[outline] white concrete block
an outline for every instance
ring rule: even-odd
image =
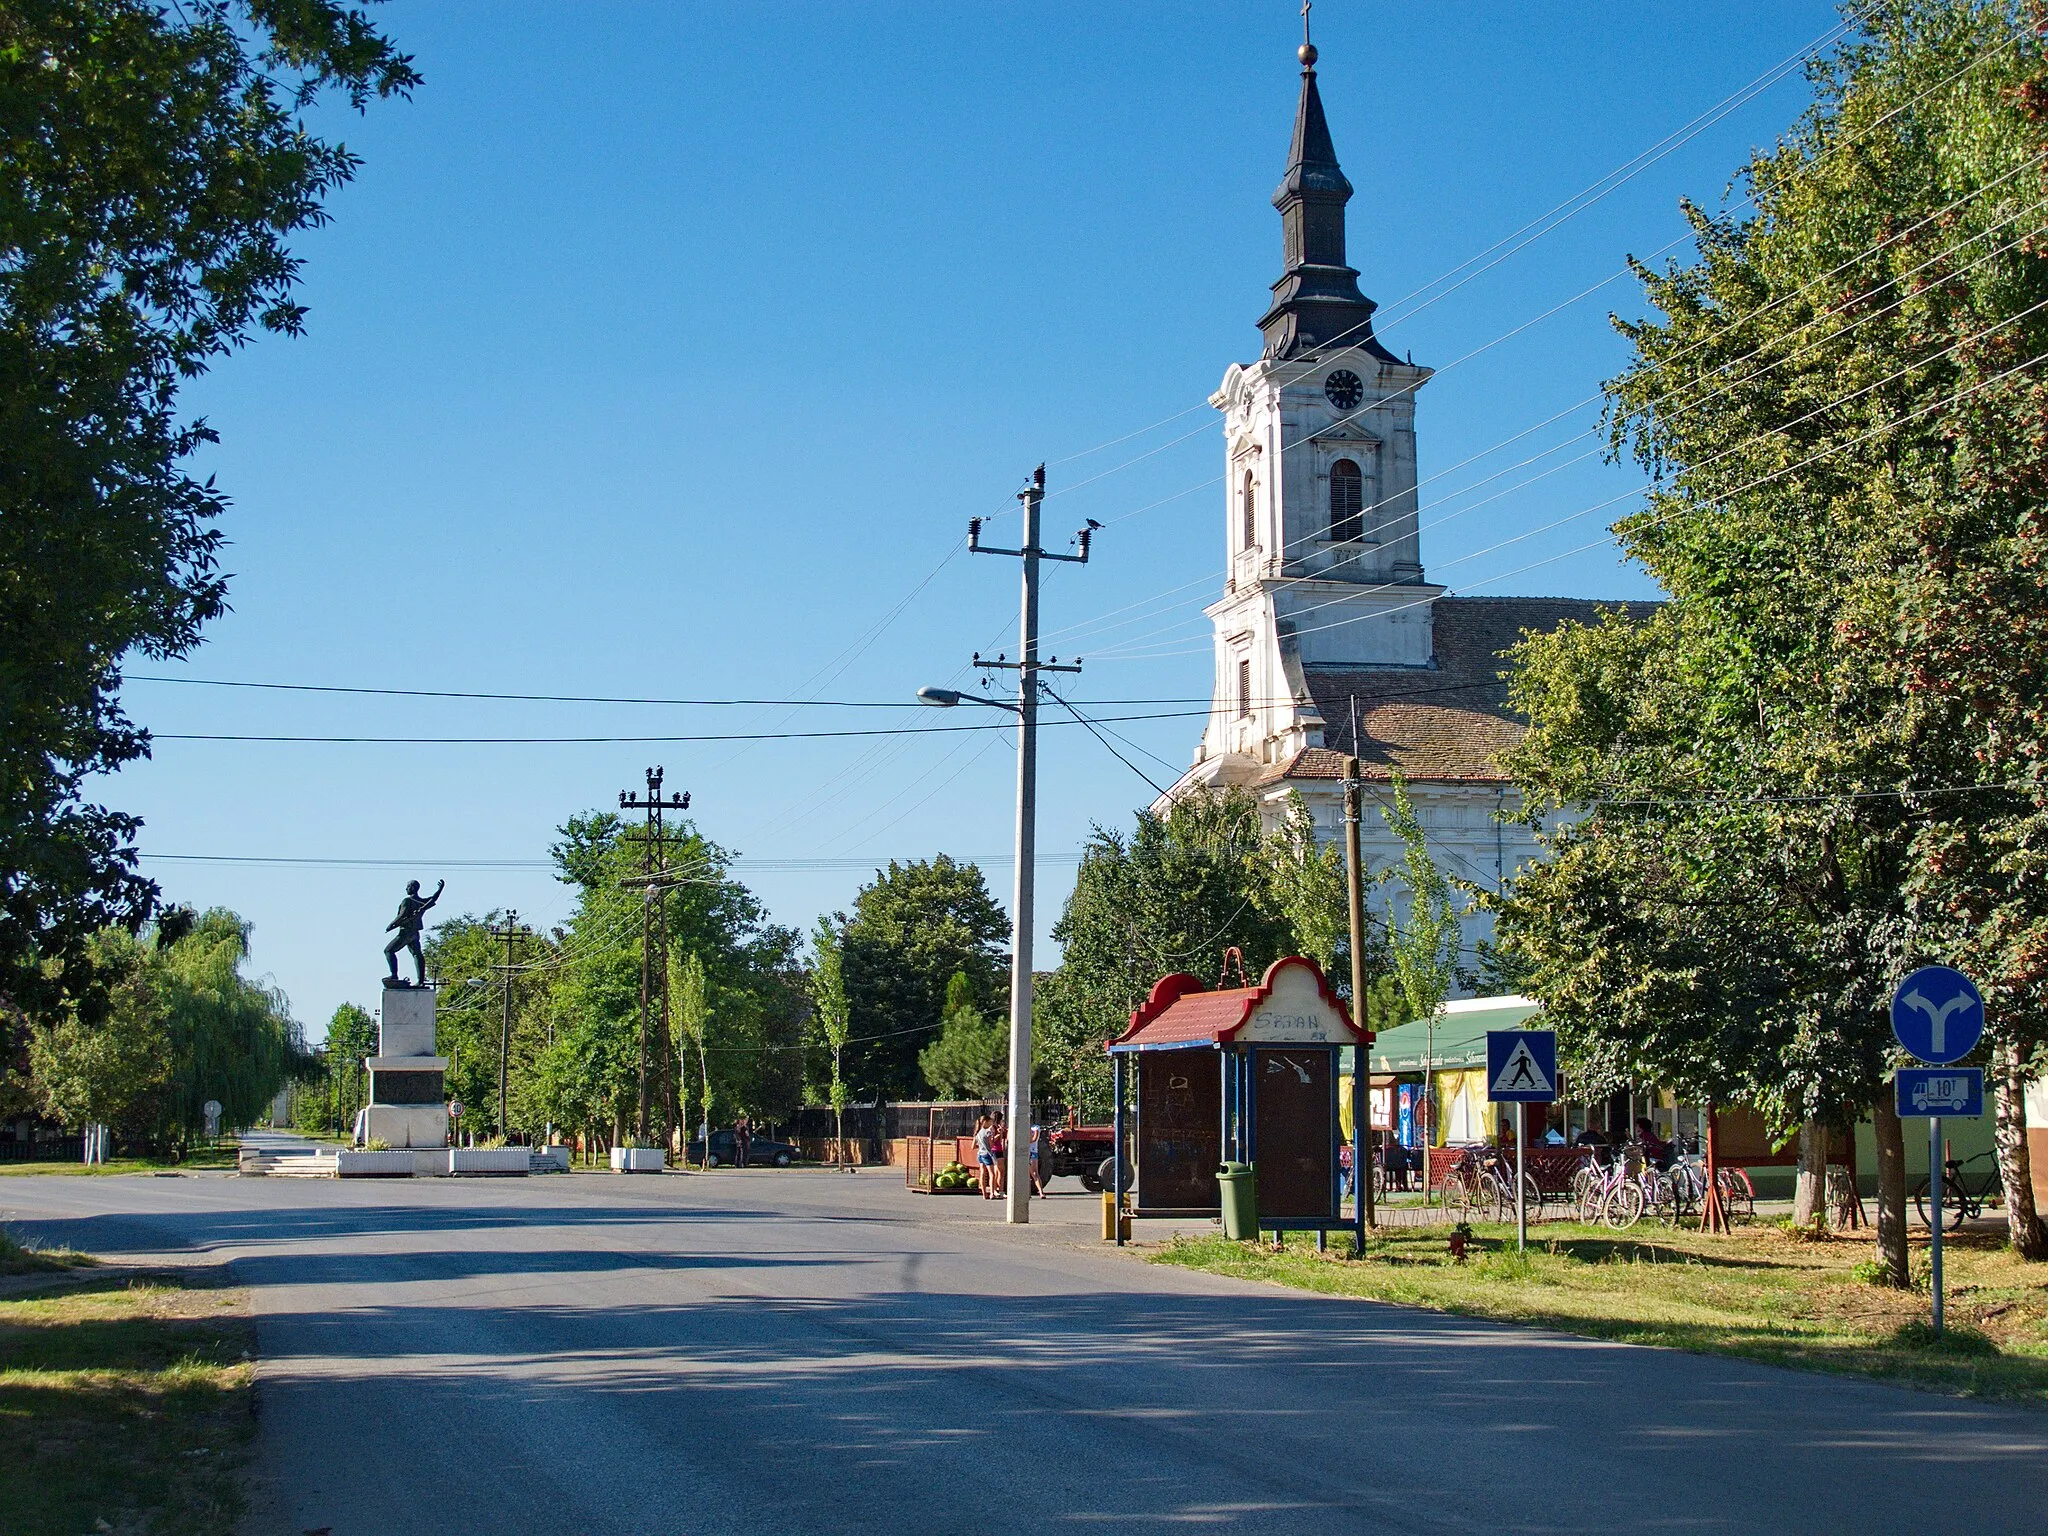
[[[522,1146],[497,1148],[450,1148],[448,1155],[448,1173],[456,1175],[525,1176],[530,1172],[530,1151]]]
[[[343,1178],[364,1177],[410,1177],[415,1173],[413,1152],[407,1149],[380,1151],[349,1149],[336,1154],[336,1176]]]
[[[634,1148],[614,1147],[609,1155],[612,1171],[631,1172],[663,1172],[666,1165],[666,1151],[661,1148]]]

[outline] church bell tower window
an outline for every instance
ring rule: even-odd
[[[1257,545],[1256,508],[1256,486],[1254,474],[1247,469],[1242,478],[1241,493],[1242,546],[1247,550]]]
[[[1237,667],[1238,714],[1240,718],[1249,718],[1253,715],[1252,698],[1252,664],[1248,658],[1240,658]]]
[[[1338,542],[1354,542],[1363,539],[1363,477],[1359,466],[1350,459],[1339,459],[1332,466],[1330,474],[1329,505],[1330,540]]]

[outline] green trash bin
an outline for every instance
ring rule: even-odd
[[[1254,1165],[1240,1162],[1226,1162],[1220,1165],[1217,1173],[1223,1230],[1227,1238],[1238,1240],[1255,1240],[1258,1235],[1257,1207]]]

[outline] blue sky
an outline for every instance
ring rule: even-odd
[[[365,159],[326,227],[301,239],[310,335],[252,345],[190,393],[223,437],[204,462],[229,493],[233,609],[188,663],[135,674],[307,684],[670,698],[907,700],[922,683],[970,684],[969,653],[1015,648],[1016,564],[960,550],[969,515],[1004,513],[1033,464],[1049,462],[1048,536],[1101,520],[1092,564],[1054,570],[1043,597],[1050,649],[1088,658],[1075,698],[1190,701],[1101,707],[1151,758],[1127,752],[1161,783],[1191,755],[1211,678],[1204,606],[1221,584],[1221,434],[1205,400],[1230,362],[1257,357],[1256,321],[1281,262],[1271,192],[1283,171],[1298,81],[1293,5],[528,5],[401,1],[379,13],[427,76],[414,101],[318,116]],[[1431,578],[1469,592],[1637,597],[1651,589],[1600,540],[1637,478],[1598,460],[1589,398],[1624,357],[1606,315],[1637,306],[1624,257],[1685,253],[1680,196],[1718,205],[1746,153],[1782,132],[1808,100],[1800,74],[1770,72],[1836,24],[1827,3],[1380,6],[1325,0],[1313,12],[1324,103],[1351,182],[1350,251],[1389,345],[1441,370],[1418,399],[1425,559]],[[255,968],[275,976],[315,1035],[340,1001],[375,1002],[383,929],[407,876],[449,879],[442,914],[503,908],[559,922],[570,903],[543,863],[553,829],[571,812],[608,805],[659,762],[779,921],[808,926],[893,856],[1002,856],[1010,844],[1015,755],[1006,733],[978,732],[824,741],[391,746],[165,740],[103,790],[147,819],[142,846],[171,899],[233,906],[255,923]],[[636,706],[378,699],[136,681],[129,709],[160,734],[627,736],[981,724],[966,710]],[[1040,942],[1046,942],[1091,822],[1123,826],[1152,789],[1072,727],[1046,731],[1041,790]],[[1567,201],[1650,151],[1655,155],[1583,207]]]

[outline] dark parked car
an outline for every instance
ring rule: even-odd
[[[801,1155],[794,1145],[755,1133],[749,1139],[748,1166],[788,1167]],[[735,1166],[737,1161],[733,1130],[714,1130],[710,1136],[709,1166]],[[693,1163],[705,1164],[704,1143],[701,1138],[690,1143],[686,1150],[686,1157]]]

